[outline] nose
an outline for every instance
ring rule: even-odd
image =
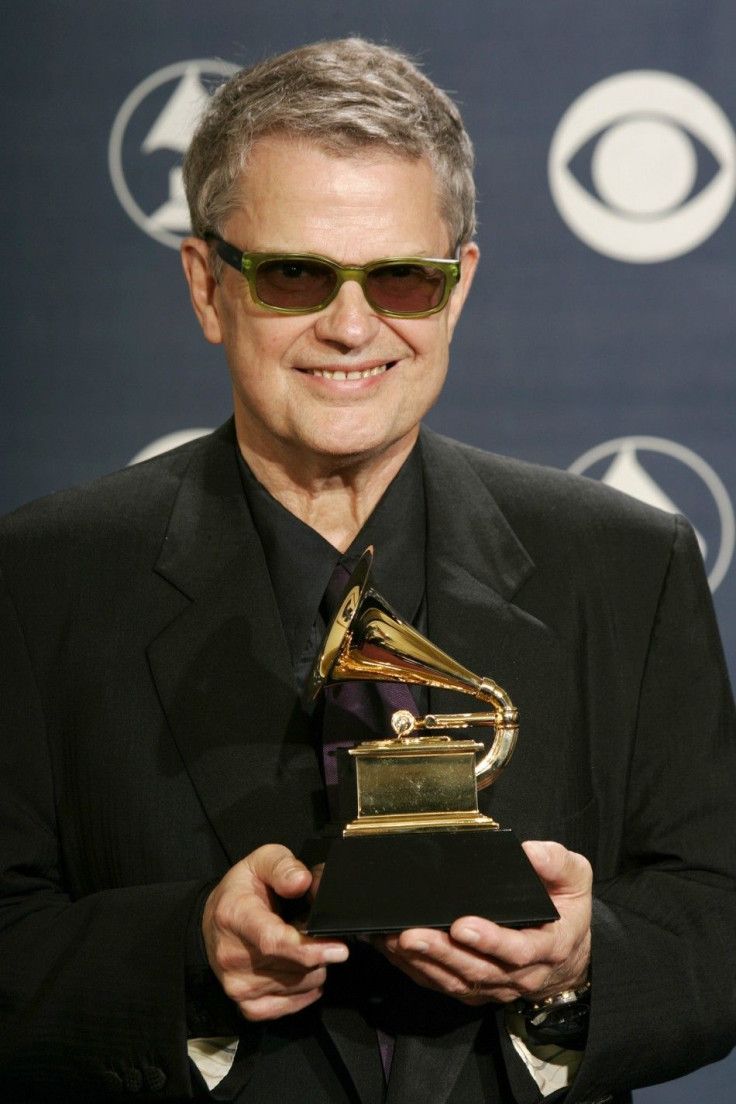
[[[381,323],[379,318],[368,303],[358,282],[354,280],[346,280],[342,285],[336,297],[328,307],[315,315],[314,329],[317,337],[322,341],[337,345],[344,349],[356,349],[369,343],[378,333]]]

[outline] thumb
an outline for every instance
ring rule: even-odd
[[[522,846],[532,865],[548,890],[557,894],[563,893],[573,895],[589,893],[592,884],[592,869],[589,862],[584,856],[569,850],[557,842],[551,841],[525,841]]]
[[[252,853],[247,861],[255,877],[281,897],[288,898],[295,898],[303,895],[310,886],[312,877],[307,867],[298,860],[288,848],[278,844],[263,845]]]

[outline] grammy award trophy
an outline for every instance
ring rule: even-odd
[[[518,735],[518,714],[507,694],[489,678],[479,678],[439,649],[399,616],[370,584],[372,549],[367,549],[350,579],[326,633],[311,675],[310,691],[315,697],[326,684],[350,680],[396,682],[455,690],[468,694],[490,707],[483,712],[416,716],[409,710],[396,710],[384,738],[358,744],[341,757],[339,782],[344,825],[331,846],[306,929],[309,935],[335,936],[430,927],[448,929],[457,917],[475,914],[514,928],[556,920],[559,915],[513,832],[479,811],[477,792],[497,780],[512,756]],[[474,739],[455,739],[448,733],[478,726],[494,730],[490,749]]]

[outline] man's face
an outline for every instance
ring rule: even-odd
[[[438,396],[447,372],[449,343],[478,259],[475,246],[464,248],[462,277],[443,312],[423,319],[393,319],[379,315],[369,306],[357,281],[347,281],[326,310],[292,317],[271,313],[252,302],[246,279],[227,265],[217,286],[207,273],[203,243],[190,239],[184,248],[184,262],[198,315],[208,340],[224,344],[233,387],[237,435],[246,456],[256,454],[294,474],[306,469],[328,467],[408,451],[417,436],[418,424]],[[451,242],[439,213],[433,172],[427,163],[399,159],[387,154],[343,158],[329,155],[313,145],[275,137],[256,145],[249,162],[240,210],[228,220],[223,237],[238,248],[251,252],[317,253],[344,264],[362,265],[381,258],[450,257]]]

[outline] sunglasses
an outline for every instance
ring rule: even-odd
[[[399,318],[423,318],[443,310],[460,276],[460,260],[413,258],[384,259],[362,266],[343,266],[319,255],[284,253],[251,253],[240,251],[215,234],[207,234],[204,239],[215,241],[218,255],[247,279],[253,301],[268,311],[298,315],[323,310],[333,301],[345,280],[354,280],[359,283],[371,308],[380,315]]]

